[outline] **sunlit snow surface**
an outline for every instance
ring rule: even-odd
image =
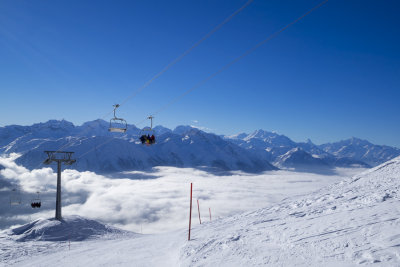
[[[197,239],[187,244],[181,252],[181,262],[185,265],[200,265],[205,262],[211,266],[231,266],[267,265],[290,266],[298,265],[307,266],[338,266],[375,263],[379,266],[400,266],[400,157],[374,169],[322,189],[304,197],[294,198],[280,204],[224,219],[209,225],[196,228],[193,234]]]
[[[36,241],[18,242],[5,232],[1,234],[1,260],[7,265],[40,266],[207,266],[349,266],[374,263],[378,266],[400,266],[400,206],[399,200],[400,178],[400,157],[351,178],[335,176],[323,176],[304,173],[276,172],[254,175],[239,174],[215,176],[207,172],[190,169],[159,168],[151,174],[160,178],[146,180],[112,179],[85,173],[64,172],[65,186],[67,192],[73,190],[74,186],[68,184],[75,181],[89,197],[84,203],[68,205],[62,212],[91,218],[102,209],[95,205],[104,195],[110,203],[108,218],[131,212],[135,214],[135,204],[125,206],[120,200],[133,201],[138,197],[143,203],[135,203],[143,211],[142,205],[159,215],[159,219],[152,222],[143,223],[143,232],[158,232],[175,228],[179,230],[161,234],[107,237],[97,237],[88,241],[72,242],[70,250],[67,241],[58,242]],[[191,242],[187,241],[188,184],[191,180],[194,184],[194,197],[200,199],[203,224],[199,226],[196,208],[192,218],[193,226]],[[119,210],[112,211],[113,203],[112,199],[121,205]],[[213,221],[209,223],[208,212],[209,205],[213,213]],[[125,227],[138,228],[138,223],[126,223]],[[107,222],[105,214],[99,216],[98,220]],[[168,210],[160,213],[156,207]],[[168,227],[158,227],[163,221]],[[136,187],[135,194],[130,191]],[[118,191],[118,197],[112,197]],[[94,213],[89,212],[91,206]]]

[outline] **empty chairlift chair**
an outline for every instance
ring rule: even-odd
[[[112,132],[116,132],[125,133],[127,130],[127,123],[124,119],[116,117],[116,109],[121,105],[117,104],[112,106],[114,106],[114,119],[113,117],[110,121],[109,131]]]
[[[13,188],[11,191],[10,196],[10,205],[12,206],[21,205],[22,201],[21,200],[21,196],[19,190],[17,188]]]

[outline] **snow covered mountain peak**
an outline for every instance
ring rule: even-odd
[[[284,154],[278,157],[276,161],[277,165],[281,167],[294,168],[299,171],[319,171],[323,170],[326,171],[331,168],[327,162],[323,159],[314,156],[308,153],[300,147],[295,147]]]
[[[269,138],[276,135],[276,134],[260,129],[256,130],[252,133],[248,135],[245,139],[248,140],[254,138],[262,139]]]
[[[46,127],[63,128],[74,127],[74,124],[71,122],[64,120],[66,119],[59,120],[51,119],[46,122],[42,123],[38,123],[31,125],[34,127]]]
[[[349,140],[350,144],[353,145],[363,146],[366,145],[372,145],[369,141],[365,140],[355,137],[351,137]]]
[[[156,133],[157,137],[158,136],[162,135],[166,133],[170,133],[173,131],[168,128],[164,127],[160,125],[158,125],[153,128]]]
[[[74,130],[75,127],[74,124],[68,121],[64,120],[49,120],[48,122],[42,123],[33,124],[31,128],[33,133],[36,133],[41,135],[44,133],[63,134],[67,134]]]
[[[96,119],[98,120],[88,121],[86,122],[81,125],[81,127],[109,127],[109,123],[107,121],[100,119]]]
[[[50,130],[56,131],[57,130],[65,130],[63,131],[71,130],[76,126],[72,123],[63,119],[64,120],[50,120],[46,122],[42,123],[37,123],[32,125],[32,129],[37,131]]]
[[[303,159],[307,157],[311,160],[316,157],[332,166],[340,167],[367,166],[375,166],[396,156],[400,155],[400,149],[384,146],[373,145],[367,141],[355,138],[334,143],[317,146],[309,140],[305,143],[296,143],[284,135],[259,129],[250,134],[242,133],[231,136],[219,136],[188,125],[177,126],[173,131],[161,126],[154,127],[157,142],[155,146],[149,147],[143,147],[138,140],[141,130],[134,125],[128,125],[127,133],[112,133],[108,131],[109,122],[100,119],[86,122],[79,126],[75,126],[70,122],[63,120],[53,120],[28,126],[21,126],[15,125],[0,127],[0,153],[19,153],[23,155],[18,159],[18,163],[30,168],[37,166],[43,161],[43,151],[57,149],[61,147],[71,149],[76,152],[75,156],[86,155],[83,159],[72,167],[81,170],[88,170],[89,165],[94,172],[107,172],[146,169],[156,166],[194,167],[203,164],[212,164],[222,166],[230,166],[236,169],[246,170],[257,161],[258,171],[264,163],[266,169],[270,169],[269,162],[273,162],[277,166],[281,166],[282,160],[289,158],[293,159],[292,166],[296,165],[296,160],[300,160],[299,164],[305,167]],[[299,150],[290,151],[295,148],[300,148],[304,151],[302,157]],[[251,159],[252,163],[248,166],[249,161],[244,158]],[[245,161],[246,168],[241,167]],[[290,155],[284,156],[288,151]]]
[[[289,159],[289,158],[294,156],[295,154],[296,156],[297,157],[303,157],[308,156],[306,157],[312,156],[305,151],[301,148],[299,147],[295,147],[287,152],[281,156],[280,155],[281,160],[285,161]]]
[[[237,133],[239,134],[229,135],[231,136],[226,136],[226,138],[231,139],[243,139],[247,137],[249,135],[246,133]]]
[[[338,157],[343,158],[351,158],[360,161],[362,161],[372,166],[376,166],[391,159],[400,155],[400,149],[393,147],[386,146],[382,145],[374,145],[368,141],[353,137],[352,138],[333,143],[329,143],[318,146],[326,152]]]
[[[194,129],[198,130],[198,129],[188,125],[179,125],[181,126],[177,126],[172,132],[175,134],[181,135],[186,134],[186,132],[190,131]]]
[[[281,135],[276,133],[270,132],[260,129],[255,131],[254,132],[243,139],[244,141],[249,142],[253,141],[257,142],[261,141],[269,144],[270,145],[278,147],[281,146],[293,146],[294,142],[290,139],[284,135]]]

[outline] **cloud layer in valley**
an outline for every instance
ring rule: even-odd
[[[141,172],[137,171],[122,173],[106,176],[96,174],[92,172],[80,172],[66,168],[62,174],[62,199],[63,207],[62,211],[64,215],[78,215],[93,219],[125,229],[138,232],[151,233],[162,232],[187,227],[189,214],[189,203],[190,183],[193,183],[193,207],[192,222],[198,224],[197,199],[199,200],[202,221],[209,221],[209,207],[213,218],[223,217],[240,212],[249,211],[270,205],[278,202],[285,198],[310,192],[360,171],[362,169],[339,169],[337,175],[323,175],[282,171],[271,171],[256,175],[241,172],[221,173],[214,173],[191,168],[157,167],[151,172]],[[14,163],[17,154],[0,158],[0,164],[5,168],[0,171],[0,187],[1,209],[0,228],[5,228],[17,223],[21,223],[41,217],[47,218],[54,217],[56,179],[56,175],[51,168],[44,168],[31,171]],[[9,206],[9,196],[11,188],[19,188],[23,202],[21,206]],[[31,209],[30,202],[36,191],[40,191],[43,205],[41,209]]]

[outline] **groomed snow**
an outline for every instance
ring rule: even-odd
[[[125,236],[115,235],[114,239],[99,237],[87,241],[71,242],[70,251],[68,242],[31,241],[17,242],[4,232],[0,236],[2,251],[0,256],[4,264],[20,266],[266,266],[349,266],[373,264],[377,266],[400,266],[400,207],[399,203],[400,175],[400,158],[397,158],[364,173],[323,188],[305,196],[299,196],[287,199],[281,203],[254,211],[208,222],[193,227],[191,241],[187,242],[187,230],[183,229],[165,234]]]

